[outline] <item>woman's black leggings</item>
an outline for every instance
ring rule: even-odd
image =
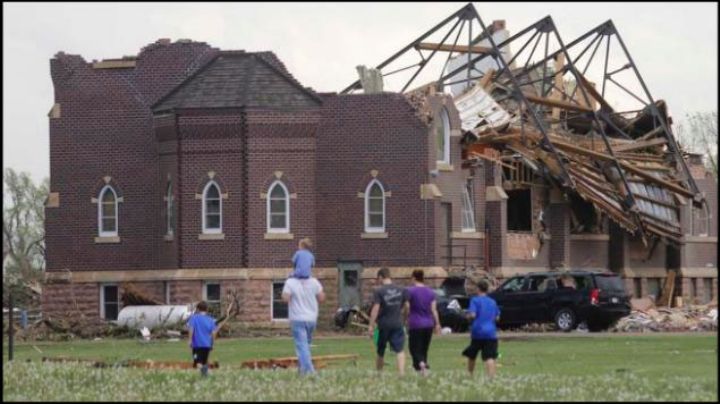
[[[433,328],[424,328],[422,329],[412,329],[408,330],[409,338],[408,344],[413,363],[413,369],[420,371],[420,362],[425,362],[426,368],[430,369],[427,360],[427,356],[433,332]]]

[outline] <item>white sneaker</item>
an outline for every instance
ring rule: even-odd
[[[420,362],[419,367],[420,365],[420,374],[424,377],[426,377],[428,375],[428,371],[425,362]]]

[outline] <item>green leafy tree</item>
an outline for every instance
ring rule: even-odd
[[[18,292],[18,303],[27,302],[33,290],[37,292],[42,280],[45,263],[45,251],[44,206],[48,195],[49,183],[48,178],[36,185],[28,173],[24,172],[18,173],[11,168],[6,168],[4,172],[3,213],[3,283],[5,293],[9,285],[14,285]],[[4,301],[7,294],[3,293]]]

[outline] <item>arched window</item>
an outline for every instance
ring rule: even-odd
[[[449,164],[450,162],[450,125],[449,116],[446,108],[442,108],[439,114],[439,119],[436,119],[434,127],[435,131],[436,145],[437,161],[442,163]]]
[[[472,180],[468,179],[466,183],[462,188],[462,232],[475,232],[476,228],[474,212],[474,201],[472,189]]]
[[[267,205],[267,231],[270,233],[288,233],[289,231],[290,212],[289,199],[289,194],[287,188],[281,181],[276,181],[271,184],[268,192]]]
[[[103,237],[116,236],[118,235],[118,220],[117,195],[114,189],[109,185],[107,185],[101,189],[98,200],[98,216],[99,236]]]
[[[167,190],[166,195],[166,223],[167,227],[166,234],[170,236],[174,235],[175,224],[174,207],[174,201],[172,187],[172,182],[168,182]]]
[[[365,232],[385,232],[385,193],[383,188],[379,181],[373,179],[365,190]]]
[[[215,181],[210,181],[205,187],[203,193],[202,216],[202,229],[204,234],[213,233],[222,233],[222,200],[219,187]]]

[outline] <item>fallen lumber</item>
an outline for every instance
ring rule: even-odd
[[[284,369],[298,366],[298,357],[279,357],[281,358],[258,359],[248,360],[241,363],[241,368],[248,369],[275,369],[280,368]],[[317,368],[325,368],[329,362],[346,361],[351,361],[355,365],[357,364],[358,354],[342,354],[340,355],[324,355],[312,357],[313,365]]]
[[[157,361],[147,359],[149,360],[128,360],[121,363],[121,366],[148,369],[193,369],[194,367],[192,362],[188,361]],[[215,361],[208,363],[208,368],[213,369],[219,368],[219,363]]]
[[[452,45],[432,43],[419,43],[416,47],[417,49],[428,50],[432,50],[452,52],[465,53],[469,51],[472,53],[482,53],[484,54],[493,52],[491,48],[479,46],[473,46],[469,47],[466,45]]]

